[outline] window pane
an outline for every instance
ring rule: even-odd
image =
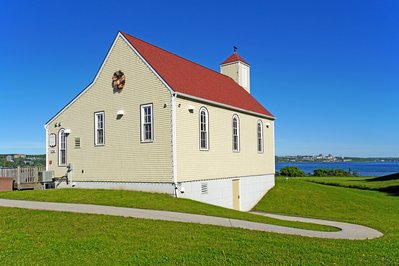
[[[97,128],[102,129],[103,127],[103,114],[97,114]]]
[[[206,148],[206,132],[201,132],[201,148]]]
[[[66,136],[63,129],[59,133],[59,164],[61,165],[65,165],[66,163]]]
[[[233,150],[238,150],[238,138],[239,137],[235,136],[233,138]]]
[[[201,107],[199,119],[200,141],[200,148],[203,149],[208,149],[208,128],[207,113],[205,109]]]
[[[95,145],[103,145],[104,143],[104,113],[102,112],[100,113],[96,113],[95,116],[96,121],[95,122],[95,133],[94,131],[95,137]]]
[[[148,141],[153,139],[152,126],[153,121],[152,112],[152,106],[142,106],[141,109],[141,119],[142,141]]]
[[[239,121],[237,116],[235,115],[232,120],[232,141],[233,139],[232,147],[233,151],[239,151]]]
[[[257,148],[258,152],[263,152],[263,140],[262,123],[260,122],[258,122],[257,129]]]
[[[144,133],[145,133],[144,135],[144,139],[147,140],[151,140],[152,138],[152,131],[151,124],[145,124],[144,127],[144,131],[145,129]]]
[[[61,164],[65,164],[66,162],[65,150],[62,150],[61,153],[61,163],[60,161]]]
[[[103,131],[102,129],[98,129],[97,132],[97,144],[103,144],[104,142],[104,136]]]

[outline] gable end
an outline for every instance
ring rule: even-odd
[[[144,58],[131,44],[123,35],[120,31],[118,33],[113,42],[110,49],[109,49],[107,54],[103,61],[94,78],[92,82],[87,86],[76,96],[69,102],[59,111],[50,119],[46,122],[45,127],[45,128],[67,109],[86,92],[91,88],[93,84],[95,84],[102,70],[110,55],[114,48],[114,47],[120,37],[130,48],[131,48],[146,65],[158,78],[168,89],[173,95],[174,91],[172,89],[162,78]]]

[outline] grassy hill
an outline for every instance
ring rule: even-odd
[[[322,178],[292,178],[287,181],[283,179],[277,179],[276,186],[256,207],[257,210],[287,214],[330,219],[357,223],[370,226],[383,232],[384,236],[378,239],[363,241],[320,239],[202,225],[107,216],[0,208],[0,261],[4,264],[102,264],[162,264],[203,265],[228,264],[263,265],[267,264],[300,265],[332,264],[343,265],[399,265],[399,197],[388,193],[375,190],[371,185],[370,190],[348,187],[348,182],[355,182],[345,178],[334,179]],[[105,191],[95,191],[96,196],[91,196],[83,201],[95,201],[99,204],[106,202],[121,206],[146,205],[151,208],[155,205],[169,210],[180,209],[213,215],[239,215],[230,213],[226,214],[222,208],[209,209],[200,203],[191,208],[181,199],[168,198],[177,201],[173,204],[164,198],[160,201],[144,197],[142,203],[126,202],[126,196],[122,192],[106,196]],[[63,201],[82,201],[77,194],[67,196],[68,191],[59,190],[48,196],[52,200],[64,197]],[[44,190],[34,196],[33,191],[28,193],[0,193],[1,198],[13,195],[20,197],[34,197],[38,200],[47,198]],[[358,177],[355,181],[365,186],[374,183]],[[387,180],[375,182],[391,182],[388,186],[399,185],[398,181]],[[385,187],[380,183],[379,188]]]
[[[57,189],[53,190],[34,190],[6,192],[0,193],[0,198],[54,202],[74,203],[93,204],[111,206],[125,207],[145,209],[162,210],[186,213],[190,213],[252,221],[278,225],[307,229],[323,231],[337,231],[338,229],[333,227],[308,223],[284,221],[245,212],[236,211],[187,199],[175,198],[166,194],[142,192],[135,191],[117,190],[85,189]]]

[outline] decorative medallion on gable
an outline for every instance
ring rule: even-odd
[[[114,90],[122,90],[124,87],[126,78],[123,72],[119,70],[114,73],[112,79],[112,86]]]

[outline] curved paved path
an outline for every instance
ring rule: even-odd
[[[253,230],[304,236],[313,237],[343,239],[358,239],[356,240],[370,239],[382,236],[382,233],[370,228],[358,225],[305,218],[293,217],[284,217],[277,215],[261,213],[255,213],[262,215],[285,220],[292,219],[298,221],[323,224],[341,228],[343,231],[335,232],[324,232],[300,229],[254,222],[226,218],[176,212],[119,207],[84,204],[58,203],[48,202],[28,201],[18,200],[0,199],[0,206],[5,207],[12,207],[28,209],[57,211],[78,213],[99,214],[147,219],[204,224]]]
[[[325,232],[309,230],[289,228],[294,231],[288,234],[291,234],[312,237],[326,238],[339,239],[344,239],[361,240],[377,238],[382,236],[382,233],[374,229],[365,226],[354,224],[325,220],[309,218],[304,218],[300,217],[279,215],[270,213],[256,212],[250,212],[252,213],[269,217],[282,220],[293,221],[325,225],[335,227],[341,229],[341,231],[333,232]]]

